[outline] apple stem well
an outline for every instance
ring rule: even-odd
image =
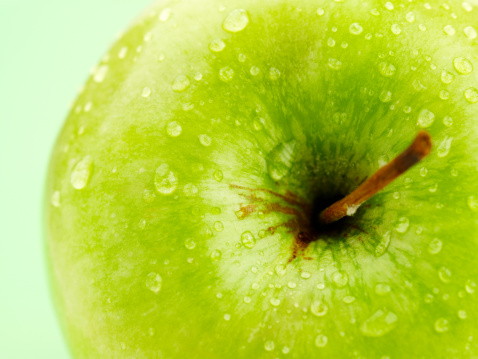
[[[388,185],[394,180],[424,158],[430,153],[432,146],[430,135],[425,131],[420,131],[411,145],[390,162],[379,169],[356,189],[345,197],[328,207],[319,214],[320,223],[325,224],[329,224],[337,221],[346,216],[353,216],[359,207],[366,201]]]

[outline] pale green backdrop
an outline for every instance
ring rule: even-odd
[[[0,359],[44,359],[69,358],[68,351],[61,334],[51,302],[47,279],[42,230],[42,194],[49,155],[56,137],[79,88],[86,79],[90,69],[101,57],[116,37],[152,0],[0,0]]]

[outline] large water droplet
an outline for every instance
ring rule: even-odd
[[[392,312],[386,309],[376,311],[371,317],[370,317],[361,325],[360,330],[363,335],[370,337],[379,337],[384,335],[388,333],[394,329],[397,323],[397,316]]]
[[[176,92],[182,92],[186,90],[190,85],[190,80],[187,76],[183,75],[179,75],[173,82],[171,86],[172,90]]]
[[[241,237],[241,241],[245,248],[251,249],[254,248],[256,241],[256,240],[253,234],[249,231],[246,231],[242,233]]]
[[[423,128],[427,128],[427,127],[431,126],[435,119],[435,114],[427,109],[423,109],[419,114],[418,121],[418,125]]]
[[[453,138],[451,137],[446,136],[444,140],[440,143],[437,149],[437,153],[438,157],[444,157],[448,155],[451,145]]]
[[[173,171],[171,171],[168,164],[162,163],[156,170],[155,177],[154,182],[155,180],[155,186],[158,192],[164,195],[168,195],[174,192],[177,186],[178,182],[177,178]]]
[[[87,185],[89,181],[92,172],[93,164],[93,160],[91,156],[85,156],[81,161],[77,163],[72,172],[70,177],[70,181],[72,185],[76,190],[80,190],[84,189]]]
[[[469,103],[474,104],[478,102],[478,91],[476,88],[472,87],[465,90],[464,93],[465,98]]]
[[[222,25],[224,30],[235,33],[244,30],[249,23],[250,19],[249,13],[243,9],[235,9],[227,16]]]
[[[157,294],[160,290],[162,285],[162,277],[158,274],[154,272],[152,272],[147,275],[145,283],[147,288],[153,292]]]
[[[453,60],[454,69],[455,68],[457,72],[463,75],[467,75],[472,73],[473,69],[473,65],[467,58],[463,57],[458,57]]]
[[[271,178],[275,181],[279,181],[290,172],[294,157],[296,144],[296,140],[293,140],[288,142],[279,144],[268,154],[266,159],[268,172]]]
[[[381,62],[378,67],[380,74],[385,77],[392,77],[396,72],[396,68],[393,64],[386,62]]]
[[[316,300],[314,300],[311,304],[310,309],[313,315],[320,317],[324,316],[327,314],[328,310],[328,306],[324,303],[320,301]]]

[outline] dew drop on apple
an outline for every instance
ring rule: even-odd
[[[235,33],[244,30],[250,22],[250,18],[249,14],[246,10],[242,9],[236,9],[231,12],[227,16],[222,25],[223,29],[229,32]]]
[[[273,351],[275,349],[275,345],[274,341],[266,341],[264,345],[265,350],[268,351]]]
[[[196,246],[196,242],[192,239],[190,238],[185,240],[185,247],[190,250],[194,249]]]
[[[128,47],[124,46],[119,50],[118,54],[118,58],[120,59],[124,59],[125,58],[128,51]]]
[[[177,178],[173,171],[171,171],[168,164],[164,163],[157,167],[154,180],[156,189],[158,192],[164,195],[168,195],[174,192],[177,186],[178,182]]]
[[[325,14],[325,10],[322,8],[318,8],[316,12],[317,12],[317,15],[322,16]]]
[[[391,27],[391,32],[396,35],[397,35],[401,34],[402,30],[401,26],[398,24],[392,24]]]
[[[231,315],[226,313],[227,314],[224,314],[223,318],[225,319],[223,320],[229,321],[231,319]]]
[[[459,310],[457,314],[458,314],[458,318],[463,320],[467,318],[467,314],[465,310]]]
[[[429,243],[428,248],[428,252],[433,255],[437,254],[441,251],[443,244],[441,240],[437,238],[435,238]]]
[[[477,285],[476,282],[470,279],[468,280],[467,280],[465,284],[465,288],[466,292],[470,294],[474,294],[476,290]]]
[[[332,274],[332,280],[334,283],[338,288],[342,288],[346,286],[349,278],[347,273],[344,271],[337,271]]]
[[[224,176],[223,175],[222,171],[218,170],[216,171],[215,171],[213,175],[215,180],[218,182],[221,182]]]
[[[287,286],[291,289],[293,289],[297,287],[297,284],[294,282],[288,282]]]
[[[418,121],[418,125],[423,128],[427,128],[427,127],[431,126],[435,119],[435,114],[427,109],[423,109],[419,114]]]
[[[477,31],[474,27],[470,26],[469,26],[465,28],[464,31],[465,36],[472,40],[478,37],[478,35]]]
[[[375,293],[378,295],[383,296],[389,293],[390,293],[391,289],[390,285],[389,285],[385,283],[378,283],[375,287]]]
[[[456,71],[461,74],[464,75],[468,75],[472,73],[473,69],[473,65],[470,60],[464,57],[458,57],[453,60],[453,64]]]
[[[180,124],[176,121],[172,121],[167,125],[166,130],[167,134],[171,137],[176,137],[180,135],[182,131],[182,128]]]
[[[438,157],[444,157],[448,155],[451,145],[453,138],[451,137],[446,136],[444,140],[440,143],[437,149],[437,153]]]
[[[146,98],[150,96],[152,92],[151,88],[147,87],[144,87],[141,94],[142,96],[142,97]]]
[[[394,10],[394,4],[390,2],[386,2],[385,4],[385,8],[390,11]]]
[[[60,207],[61,203],[61,195],[59,191],[54,191],[51,197],[51,204],[55,207]]]
[[[376,257],[380,257],[384,255],[386,252],[389,246],[391,241],[391,237],[390,232],[386,232],[381,238],[380,241],[376,247],[374,253]]]
[[[396,67],[392,64],[388,62],[381,62],[378,67],[379,71],[380,74],[385,77],[391,77],[395,75],[396,71]]]
[[[94,82],[99,83],[103,82],[109,69],[110,68],[106,65],[100,65],[96,70],[93,77]]]
[[[449,323],[447,319],[443,318],[440,318],[435,321],[434,326],[435,330],[439,333],[443,333],[449,330]]]
[[[447,25],[445,26],[444,26],[443,30],[447,35],[451,36],[455,35],[456,31],[454,27],[451,25]]]
[[[349,32],[354,35],[358,35],[362,33],[363,31],[363,27],[358,23],[352,23],[349,27]]]
[[[455,75],[445,70],[442,70],[441,75],[441,81],[445,84],[449,84],[453,82],[455,78]]]
[[[213,52],[221,52],[226,46],[226,45],[222,39],[213,39],[209,45],[209,49]]]
[[[166,8],[162,10],[159,15],[159,19],[161,22],[165,22],[169,20],[171,16],[172,12],[171,8]]]
[[[256,240],[253,234],[249,231],[246,231],[242,233],[241,237],[241,241],[245,248],[251,249],[254,248],[255,244],[256,244]]]
[[[222,222],[218,221],[216,221],[213,226],[216,231],[218,232],[222,232],[224,230],[224,226]]]
[[[276,307],[280,305],[281,301],[280,299],[276,298],[271,298],[270,300],[270,304]]]
[[[360,326],[360,330],[364,336],[373,337],[380,337],[392,331],[396,326],[398,319],[395,313],[386,309],[381,309],[377,311],[370,317]]]
[[[145,189],[143,192],[143,200],[147,203],[152,203],[155,199],[156,196],[155,196],[154,192],[148,189]]]
[[[187,76],[183,75],[179,75],[173,82],[171,86],[172,90],[176,92],[182,92],[188,89],[190,85],[190,80]]]
[[[328,64],[329,68],[333,69],[334,70],[339,70],[341,68],[342,64],[342,62],[334,58],[329,58],[328,60]]]
[[[162,285],[162,277],[158,274],[154,272],[150,272],[147,276],[145,283],[147,288],[153,292],[157,294],[160,290]]]
[[[478,197],[472,195],[468,197],[467,202],[470,209],[475,212],[478,212]]]
[[[189,183],[184,186],[183,191],[186,196],[189,197],[195,196],[198,192],[198,187],[191,183]]]
[[[272,80],[276,80],[280,78],[281,74],[280,70],[274,67],[271,67],[269,71],[269,78]]]
[[[315,345],[320,348],[322,348],[326,346],[328,342],[328,337],[323,334],[319,334],[316,338],[315,341]]]
[[[293,140],[288,142],[279,144],[268,154],[266,159],[268,172],[270,177],[275,181],[279,181],[290,172],[294,156],[295,154],[296,142],[297,141]]]
[[[259,74],[260,70],[257,66],[252,66],[250,70],[251,75],[256,76]]]
[[[345,296],[342,300],[345,304],[349,304],[353,303],[356,299],[355,297],[351,296]]]
[[[234,77],[234,71],[231,67],[227,66],[222,68],[221,68],[219,72],[219,79],[223,81],[224,82],[230,82]]]
[[[404,233],[408,230],[409,226],[409,219],[405,217],[400,217],[395,225],[395,230],[400,233]]]
[[[81,161],[76,164],[71,174],[70,178],[70,182],[76,190],[81,190],[85,188],[89,182],[93,167],[93,160],[91,156],[85,156]]]
[[[217,250],[213,250],[210,255],[211,259],[215,260],[219,260],[221,258],[222,254],[222,252],[221,251],[216,249]]]
[[[248,304],[251,303],[252,299],[251,297],[247,296],[245,296],[243,300],[244,302],[244,303]]]
[[[379,100],[383,103],[387,103],[391,101],[392,97],[392,92],[385,90],[381,92],[379,96]]]
[[[412,12],[408,12],[405,17],[406,21],[410,23],[411,23],[415,22],[416,18],[415,14]]]
[[[472,86],[464,91],[464,96],[467,101],[471,104],[474,104],[478,102],[478,90]]]
[[[145,219],[141,219],[138,224],[138,228],[142,230],[145,229],[146,225],[146,221]]]
[[[282,264],[278,264],[275,268],[275,273],[278,275],[276,276],[283,277],[286,273],[286,266]]]
[[[290,352],[290,348],[286,346],[284,346],[282,350],[283,355],[284,354],[288,354]]]
[[[212,141],[212,140],[209,136],[205,134],[202,134],[198,136],[200,142],[203,146],[207,147],[211,145]]]
[[[303,271],[300,276],[301,276],[302,279],[308,279],[312,276],[311,275],[309,272],[305,271]]]
[[[320,301],[316,300],[314,300],[311,304],[310,309],[313,315],[320,317],[324,316],[327,314],[328,310],[328,306],[324,303]]]
[[[438,276],[441,281],[445,283],[449,283],[451,280],[452,273],[451,272],[448,268],[445,267],[441,267],[438,272]]]

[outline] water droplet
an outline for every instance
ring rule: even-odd
[[[441,240],[436,238],[429,243],[428,250],[428,252],[433,255],[438,254],[441,250],[443,245]]]
[[[245,296],[243,300],[244,302],[244,303],[248,304],[251,303],[252,299],[251,297],[247,296]]]
[[[55,207],[60,207],[61,203],[61,195],[59,191],[54,191],[51,197],[51,204]]]
[[[438,272],[438,275],[441,281],[445,283],[449,283],[452,275],[450,270],[449,269],[445,267],[441,267]]]
[[[152,203],[154,200],[156,196],[155,196],[154,192],[148,189],[145,189],[143,192],[143,200],[147,203]]]
[[[355,297],[351,296],[345,296],[342,300],[344,303],[349,304],[353,303],[356,299]]]
[[[317,13],[319,16],[323,16],[325,14],[325,10],[323,8],[319,8],[317,9]]]
[[[213,226],[216,231],[218,232],[222,232],[224,230],[224,226],[222,222],[218,221],[216,221]]]
[[[224,320],[229,321],[231,319],[231,315],[226,313],[225,315],[224,313]]]
[[[391,27],[391,32],[396,35],[399,35],[402,31],[402,30],[399,24],[392,24]]]
[[[452,36],[455,35],[456,31],[454,27],[451,25],[445,25],[443,31],[444,29],[445,34],[450,35],[448,36]]]
[[[211,252],[210,257],[211,259],[216,260],[220,259],[222,255],[222,252],[216,249]]]
[[[191,183],[189,183],[184,186],[183,191],[186,196],[189,197],[196,195],[198,192],[198,187]]]
[[[395,230],[400,233],[404,233],[408,230],[409,226],[409,219],[405,217],[400,217],[395,225]]]
[[[191,250],[195,248],[196,246],[196,244],[194,240],[192,239],[186,239],[185,242],[185,246],[186,248]]]
[[[332,274],[332,280],[334,283],[338,288],[342,288],[346,286],[349,278],[347,273],[344,271],[337,271]]]
[[[223,178],[223,174],[222,171],[218,170],[216,171],[215,171],[213,176],[216,181],[221,182]]]
[[[462,5],[462,6],[467,12],[471,12],[473,9],[472,5],[471,4],[467,2],[463,2]]]
[[[144,87],[142,91],[142,97],[146,98],[150,96],[152,92],[151,88],[147,87]]]
[[[164,60],[166,56],[164,52],[160,52],[158,57],[158,61],[160,62],[164,61]]]
[[[259,74],[260,70],[258,67],[254,66],[252,66],[250,70],[251,75],[256,76]]]
[[[271,67],[269,72],[269,76],[271,80],[278,80],[281,75],[281,74],[280,70],[274,67]]]
[[[234,77],[234,71],[231,67],[227,66],[225,67],[220,69],[219,73],[219,77],[223,82],[227,82],[231,81]]]
[[[385,283],[378,283],[375,287],[375,293],[378,295],[382,296],[387,294],[390,293],[391,289],[390,285],[389,285]]]
[[[241,237],[241,241],[245,248],[251,249],[254,248],[255,244],[256,244],[256,240],[253,234],[249,231],[246,231],[242,233]]]
[[[326,346],[328,342],[328,337],[322,334],[320,334],[316,337],[315,344],[316,346],[320,348],[322,348]]]
[[[147,288],[153,292],[157,294],[160,290],[162,285],[162,277],[158,274],[154,272],[152,272],[147,275],[145,283]]]
[[[181,126],[177,121],[171,121],[167,126],[166,130],[168,135],[172,137],[176,137],[180,135],[182,131],[182,127]]]
[[[286,266],[282,264],[280,264],[276,266],[275,269],[276,274],[280,277],[283,277],[286,273]]]
[[[473,69],[473,65],[467,58],[463,57],[458,57],[453,60],[453,64],[456,71],[461,74],[464,75],[468,75],[472,73]]]
[[[288,284],[287,284],[290,289],[292,289],[296,288],[297,284],[294,282],[288,282]]]
[[[397,316],[392,312],[386,309],[376,311],[371,317],[370,317],[361,325],[360,330],[363,335],[370,337],[379,337],[384,335],[388,333],[394,329],[397,323]]]
[[[171,86],[172,90],[176,92],[182,92],[189,88],[190,84],[190,80],[187,76],[183,75],[179,75],[173,82]]]
[[[213,52],[221,52],[226,46],[226,45],[223,40],[219,39],[214,39],[209,45],[209,49]]]
[[[109,68],[107,65],[100,65],[95,72],[93,79],[96,83],[100,83],[104,81],[106,74]]]
[[[407,13],[405,18],[407,22],[411,23],[415,22],[416,18],[415,14],[412,12],[408,12],[410,13]]]
[[[283,355],[284,354],[288,354],[290,352],[290,348],[286,346],[284,346],[282,350]]]
[[[465,288],[466,292],[470,294],[474,294],[476,290],[477,285],[475,284],[477,283],[470,279],[468,280],[467,280],[465,284]]]
[[[396,72],[396,68],[393,64],[386,62],[381,62],[378,67],[380,74],[385,77],[392,77]]]
[[[212,140],[209,136],[205,134],[202,134],[198,136],[200,142],[203,146],[207,147],[211,145],[212,141]]]
[[[380,13],[378,9],[374,8],[375,9],[371,9],[370,12],[373,16],[379,16],[380,14]]]
[[[223,23],[223,29],[229,32],[235,33],[244,30],[249,23],[250,19],[249,14],[246,10],[242,9],[235,9],[227,16]]]
[[[335,40],[333,38],[329,38],[327,41],[327,45],[330,47],[334,47],[335,45]]]
[[[93,164],[93,160],[91,156],[85,156],[81,161],[77,163],[72,172],[70,177],[70,181],[72,185],[76,190],[80,190],[84,189],[87,185],[89,181],[92,172]]]
[[[462,319],[463,320],[467,318],[467,314],[465,310],[459,310],[457,314],[458,314],[459,319]]]
[[[334,70],[339,70],[341,68],[342,64],[342,62],[338,60],[333,58],[329,58],[328,60],[328,64],[329,68],[333,69]]]
[[[168,164],[164,163],[156,168],[155,179],[154,178],[156,190],[163,195],[168,195],[174,192],[177,186],[178,182],[177,178],[173,171],[171,171]]]
[[[478,35],[477,30],[473,27],[469,26],[464,29],[464,34],[470,39],[474,39],[478,37]]]
[[[386,2],[384,6],[385,6],[386,9],[390,11],[394,10],[394,6],[393,3],[389,2]]]
[[[266,351],[270,351],[274,350],[275,346],[275,343],[272,341],[266,341],[264,347]]]
[[[296,141],[293,140],[288,142],[279,144],[268,154],[266,159],[268,172],[271,178],[275,181],[280,181],[284,176],[288,175],[291,169],[295,152]]]
[[[443,318],[440,318],[436,320],[434,326],[435,330],[439,333],[443,333],[449,330],[449,321]]]
[[[423,109],[419,114],[418,121],[418,126],[423,127],[421,128],[426,128],[430,126],[431,126],[435,119],[435,114],[427,109]]]
[[[125,58],[128,51],[128,49],[125,45],[124,47],[122,47],[118,53],[118,57],[119,59],[123,59]]]
[[[352,23],[349,27],[349,29],[350,33],[354,35],[358,35],[362,33],[363,31],[363,27],[358,23]]]
[[[375,255],[376,257],[380,257],[384,255],[386,252],[389,246],[391,241],[391,237],[390,232],[387,232],[381,237],[380,241],[375,248]]]
[[[472,87],[465,90],[464,93],[465,98],[469,103],[474,104],[478,102],[478,90],[475,88]]]
[[[440,143],[437,149],[437,153],[438,157],[444,157],[448,155],[451,145],[453,138],[451,137],[446,136],[444,140]]]
[[[384,103],[390,102],[392,98],[392,92],[384,90],[384,92],[383,90],[379,96],[379,100]]]
[[[310,309],[313,315],[320,317],[324,316],[327,314],[328,310],[328,306],[324,303],[320,301],[316,300],[311,303]]]
[[[276,298],[271,298],[270,300],[270,304],[277,307],[278,306],[279,306],[281,302],[280,299]]]
[[[301,276],[302,279],[308,279],[312,276],[311,275],[309,272],[303,271],[305,272],[302,272],[300,276]]]
[[[172,12],[171,8],[166,8],[162,10],[159,15],[159,19],[161,22],[165,22],[169,20],[171,16]]]
[[[449,84],[453,82],[455,78],[455,75],[445,70],[442,70],[441,75],[441,81],[445,84]]]

